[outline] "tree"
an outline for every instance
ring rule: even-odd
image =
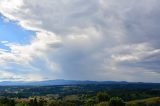
[[[106,92],[98,92],[97,94],[98,102],[100,102],[109,101],[110,97],[109,96]]]
[[[15,101],[13,99],[5,98],[0,98],[0,106],[2,105],[3,106],[15,106]]]
[[[36,98],[32,99],[31,98],[29,105],[30,106],[38,106],[38,103]]]
[[[44,99],[40,98],[38,104],[38,106],[45,106],[46,102]]]
[[[9,102],[10,106],[15,106],[15,101],[13,100],[14,99],[10,100],[10,104]]]
[[[121,98],[117,97],[112,97],[109,101],[109,106],[125,106],[125,103]]]

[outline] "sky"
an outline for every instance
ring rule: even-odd
[[[0,81],[36,81],[58,79],[83,80],[112,81],[146,82],[153,82],[160,83],[160,7],[160,0],[0,0]]]

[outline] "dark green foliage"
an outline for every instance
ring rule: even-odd
[[[38,104],[38,106],[45,106],[45,105],[47,101],[46,101],[42,98],[40,98]]]
[[[15,106],[15,101],[12,99],[5,98],[1,98],[0,100],[0,104],[4,106]]]
[[[117,97],[112,97],[109,101],[109,106],[125,106],[125,104],[123,100],[121,98]]]
[[[98,102],[102,102],[107,101],[110,99],[109,95],[105,92],[98,92],[97,94]]]
[[[36,98],[32,99],[31,98],[29,105],[30,106],[38,106],[38,103]]]

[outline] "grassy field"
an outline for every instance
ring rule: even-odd
[[[160,106],[160,97],[154,97],[152,98],[144,99],[140,100],[136,100],[130,101],[126,103],[126,106]]]

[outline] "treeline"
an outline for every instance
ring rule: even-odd
[[[93,96],[97,94],[97,92],[104,91],[108,93],[111,97],[113,97],[117,96],[121,98],[125,101],[129,101],[138,99],[142,99],[147,98],[156,97],[160,95],[160,84],[145,84],[141,83],[143,84],[109,84],[103,85],[99,84],[97,85],[93,84],[83,85],[70,85],[52,86],[1,86],[0,89],[0,96],[2,96],[12,98],[27,98],[35,95],[38,96],[44,96],[50,94],[58,94],[62,97],[68,95],[84,95]],[[85,97],[84,99],[86,99]]]
[[[76,95],[67,95],[64,97],[60,97],[56,95],[37,96],[26,98],[7,98],[1,97],[0,100],[0,106],[160,106],[160,97],[158,97],[147,99],[142,100],[128,101],[124,101],[122,98],[118,97],[113,97],[106,92],[99,92],[95,95],[82,95],[84,96]]]

